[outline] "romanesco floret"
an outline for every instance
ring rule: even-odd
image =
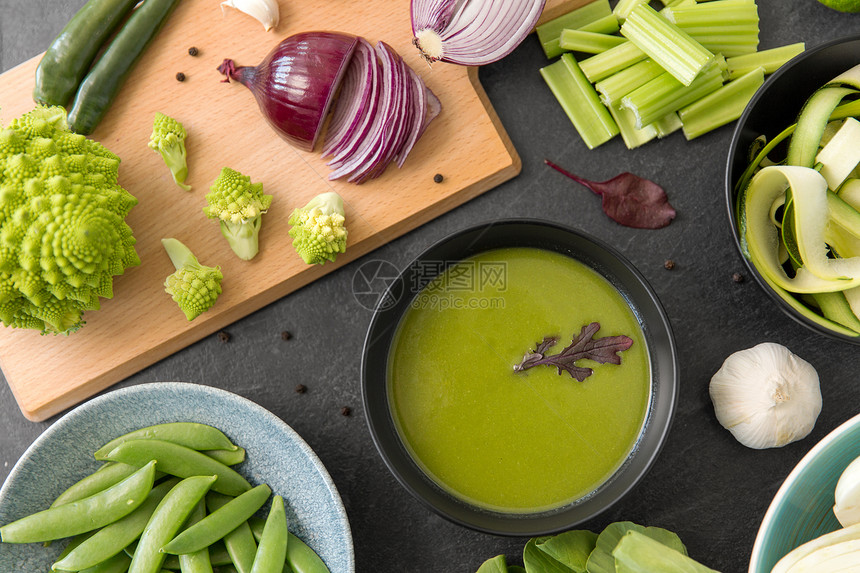
[[[168,276],[164,284],[166,292],[171,295],[173,299],[184,313],[189,322],[213,306],[222,291],[221,284],[223,277],[219,267],[210,267],[200,264],[189,248],[175,238],[162,239],[162,243],[177,271]]]
[[[287,222],[292,226],[288,234],[293,238],[293,247],[306,264],[323,264],[328,261],[334,262],[338,253],[346,252],[347,231],[345,224],[345,212],[342,198],[335,192],[328,192],[316,196],[305,206],[294,210]]]
[[[155,151],[160,153],[165,163],[170,170],[174,180],[180,187],[186,190],[191,190],[190,186],[184,183],[188,174],[185,143],[186,131],[180,122],[162,113],[157,112],[153,124],[153,129],[148,146]]]
[[[205,197],[208,205],[202,209],[207,217],[219,219],[222,233],[235,253],[243,260],[250,260],[259,252],[259,232],[261,225],[261,217],[271,205],[273,196],[263,194],[263,183],[251,183],[251,178],[225,166],[210,188],[210,192]]]
[[[112,276],[122,274],[126,268],[141,263],[134,248],[135,240],[124,218],[138,201],[117,183],[119,158],[97,142],[69,131],[65,110],[60,107],[38,107],[0,130],[0,321],[6,326],[37,329],[45,333],[71,333],[83,326],[82,313],[100,308],[99,297],[112,298]]]

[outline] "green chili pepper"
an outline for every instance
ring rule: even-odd
[[[53,569],[72,571],[80,571],[98,564],[122,551],[127,546],[140,536],[157,506],[169,491],[180,481],[175,477],[153,487],[146,499],[138,508],[124,517],[100,529],[93,535],[80,544],[76,548],[63,558],[54,563]]]
[[[228,533],[250,518],[257,510],[261,508],[271,493],[270,487],[263,483],[232,499],[194,525],[185,530],[163,547],[163,551],[167,553],[178,554],[192,553],[208,546],[222,538]]]
[[[125,516],[142,504],[153,485],[155,470],[155,462],[151,461],[126,479],[100,492],[77,501],[44,510],[19,519],[0,528],[0,540],[9,543],[21,543],[45,541],[72,536],[102,527]]]
[[[224,537],[223,541],[231,560],[239,573],[250,573],[257,547],[253,534],[246,520]],[[230,502],[230,497],[211,492],[206,497],[207,506],[211,514]]]
[[[204,547],[199,550],[178,556],[181,573],[213,573],[212,562],[210,558],[210,553],[208,547]],[[189,527],[193,527],[206,517],[205,501],[201,499],[195,507],[188,521]]]
[[[202,453],[187,447],[162,440],[149,439],[137,440],[139,439],[124,441],[105,456],[106,460],[123,462],[133,465],[142,465],[151,460],[157,460],[157,468],[161,471],[183,478],[202,475],[209,476],[214,475],[218,477],[211,489],[227,495],[236,496],[250,489],[250,483],[234,470]]]
[[[122,443],[134,439],[157,439],[182,445],[195,450],[224,450],[235,451],[239,449],[223,432],[209,425],[199,423],[181,422],[174,422],[150,426],[130,432],[112,440],[97,450],[94,454],[95,459],[102,459],[115,448]]]
[[[288,549],[288,530],[283,500],[282,496],[276,495],[273,500],[261,537],[250,573],[282,573]]]
[[[185,478],[172,488],[159,503],[141,535],[129,568],[129,573],[157,573],[162,567],[166,554],[160,551],[161,547],[175,535],[197,504],[216,481],[217,477],[213,476],[194,476]]]

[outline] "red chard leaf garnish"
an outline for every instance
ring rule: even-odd
[[[548,160],[544,160],[547,165],[591,190],[602,197],[602,207],[605,214],[618,223],[627,227],[647,229],[657,229],[667,226],[676,217],[676,211],[670,204],[664,190],[654,182],[626,172],[604,182],[598,182],[587,180],[569,172]]]
[[[554,355],[546,355],[547,351],[559,340],[555,337],[545,337],[542,342],[537,344],[535,350],[525,354],[522,362],[514,366],[514,371],[520,372],[539,365],[556,366],[559,376],[564,370],[573,378],[581,382],[593,373],[592,369],[584,367],[577,366],[576,362],[582,359],[589,359],[599,363],[621,364],[621,358],[617,353],[628,349],[633,343],[632,339],[623,335],[599,338],[592,338],[600,330],[600,324],[596,321],[582,327],[580,334],[573,337],[572,342],[559,353]]]

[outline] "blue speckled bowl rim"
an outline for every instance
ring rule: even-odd
[[[755,540],[750,560],[749,573],[769,573],[773,565],[766,565],[765,561],[773,557],[766,554],[771,537],[777,533],[776,528],[779,515],[786,503],[791,491],[798,487],[819,457],[848,433],[856,430],[860,423],[860,413],[836,428],[818,442],[800,461],[789,474],[775,495],[765,514]]]
[[[9,492],[24,484],[18,484],[20,468],[27,464],[32,454],[52,439],[56,434],[73,427],[80,417],[121,397],[170,390],[181,392],[200,393],[241,404],[274,426],[280,428],[289,439],[306,457],[316,470],[326,489],[331,494],[331,502],[338,518],[346,545],[348,573],[355,573],[355,564],[354,549],[349,521],[342,500],[332,479],[321,460],[303,438],[283,420],[265,408],[253,401],[226,390],[201,384],[182,382],[150,382],[110,391],[94,398],[69,411],[47,428],[34,440],[17,461],[0,489],[0,508],[4,505]]]

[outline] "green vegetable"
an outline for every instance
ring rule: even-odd
[[[478,569],[476,573],[508,573],[509,569],[507,565],[506,558],[504,555],[499,555],[485,561]]]
[[[179,556],[180,569],[182,573],[213,573],[211,555],[208,547],[204,547],[198,551]],[[187,527],[189,528],[194,526],[204,518],[206,514],[205,500],[201,499],[197,504],[188,519]]]
[[[80,571],[96,565],[122,552],[122,549],[134,541],[141,535],[155,510],[158,505],[172,487],[178,483],[178,479],[173,478],[153,487],[143,502],[135,510],[121,518],[99,529],[96,533],[85,540],[66,556],[53,564],[51,569],[69,571]]]
[[[721,0],[699,4],[694,2],[665,9],[660,13],[667,19],[712,53],[720,53],[725,57],[730,57],[754,53],[758,47],[759,21],[756,3],[750,0]]]
[[[103,491],[86,498],[35,513],[0,527],[0,541],[7,543],[23,543],[47,541],[68,537],[91,531],[113,522],[132,512],[143,503],[153,484],[155,469],[155,462],[149,462],[131,476]]]
[[[187,136],[186,131],[179,121],[160,112],[156,112],[152,131],[148,145],[152,149],[160,153],[163,160],[170,170],[176,184],[185,190],[191,190],[190,186],[184,183],[188,173],[185,140]]]
[[[173,422],[149,426],[129,432],[112,440],[94,452],[95,459],[101,459],[121,443],[133,439],[156,439],[176,443],[197,450],[230,450],[234,451],[239,449],[222,431],[210,425],[206,424],[187,422]]]
[[[293,573],[329,573],[329,570],[320,557],[303,541],[288,531],[288,537],[286,563]],[[248,522],[254,537],[258,541],[262,538],[262,534],[265,522],[262,518],[252,517]]]
[[[608,0],[596,0],[554,19],[544,23],[536,27],[536,33],[547,58],[553,58],[560,55],[563,51],[559,44],[560,35],[564,29],[580,29],[585,26],[608,16],[615,22],[615,30],[617,30],[617,21],[613,15]]]
[[[219,219],[222,234],[227,240],[233,251],[243,260],[252,260],[259,250],[259,234],[262,216],[270,206],[273,196],[263,194],[263,183],[252,183],[249,177],[225,166],[210,188],[210,192],[205,197],[208,205],[202,209],[206,217]]]
[[[281,573],[284,569],[288,545],[288,531],[283,498],[277,494],[273,499],[252,566],[251,573]]]
[[[566,532],[550,537],[535,541],[534,547],[550,558],[563,565],[575,573],[585,573],[588,560],[595,548],[598,535],[586,530],[576,530]],[[525,563],[528,567],[528,559]]]
[[[138,0],[89,0],[68,22],[43,55],[36,70],[33,97],[34,101],[40,104],[52,106],[65,106],[72,97],[103,44],[138,2]]]
[[[567,51],[575,51],[594,54],[600,53],[628,41],[622,37],[601,33],[591,32],[573,29],[566,29],[562,31],[559,40],[559,44],[561,48]]]
[[[612,523],[605,528],[597,538],[594,551],[589,555],[587,565],[588,573],[616,573],[616,563],[612,553],[624,535],[631,531],[635,531],[651,538],[674,550],[686,555],[688,551],[676,533],[657,527],[647,527],[628,521]]]
[[[244,448],[238,447],[234,450],[225,450],[221,449],[213,450],[203,450],[203,453],[228,466],[236,465],[244,461],[246,452],[245,452]]]
[[[600,94],[602,102],[609,107],[614,103],[620,103],[622,97],[655,78],[666,72],[660,65],[650,59],[644,59],[596,83],[595,88]]]
[[[342,198],[336,192],[327,192],[316,196],[303,207],[293,210],[288,222],[291,226],[289,233],[293,247],[306,264],[323,264],[328,261],[335,262],[337,254],[346,252],[347,230],[345,226],[345,212]]]
[[[218,476],[197,474],[181,481],[170,490],[157,506],[140,537],[129,567],[129,573],[158,573],[167,554],[160,551],[161,547],[173,537],[206,493],[216,482]]]
[[[165,290],[179,306],[189,321],[195,318],[213,306],[222,291],[220,283],[223,277],[219,267],[210,267],[200,264],[197,259],[186,246],[176,239],[162,239],[162,243],[177,271],[167,277],[164,284]]]
[[[592,83],[598,82],[648,57],[636,44],[626,41],[617,46],[583,60],[578,63],[584,75]]]
[[[641,129],[636,128],[636,118],[632,111],[615,104],[609,104],[608,108],[619,129],[622,138],[625,144],[628,149],[633,149],[640,146],[657,137],[658,133],[654,123],[645,126]]]
[[[662,573],[715,573],[715,571],[695,561],[687,556],[640,532],[632,530],[624,535],[611,553],[615,559],[615,570],[619,573],[652,573],[658,571]]]
[[[699,74],[713,59],[714,55],[677,26],[666,19],[647,4],[643,3],[636,6],[631,12],[620,29],[621,33],[685,86],[689,86]]]
[[[240,573],[250,573],[257,549],[257,545],[249,524],[245,521],[224,536],[223,541],[233,564]],[[206,505],[210,512],[214,512],[223,507],[230,502],[230,497],[211,492],[206,497]]]
[[[573,57],[566,53],[556,62],[540,69],[540,73],[588,148],[592,149],[606,142],[619,133],[618,127],[596,92]],[[607,50],[604,54],[613,50]]]
[[[758,68],[738,78],[725,84],[721,87],[678,111],[686,139],[691,140],[739,118],[743,112],[750,100],[764,81],[764,68]]]
[[[102,465],[99,469],[80,480],[68,488],[55,499],[50,507],[54,507],[84,498],[99,492],[121,481],[137,471],[139,467],[123,464],[109,462]]]
[[[0,129],[0,322],[7,326],[36,329],[46,333],[72,333],[83,325],[82,313],[100,308],[99,297],[112,298],[112,277],[141,262],[134,249],[135,240],[124,218],[138,201],[117,183],[119,158],[100,144],[69,132],[62,107],[40,107],[14,120],[6,129]]]
[[[68,118],[69,124],[74,132],[87,135],[92,132],[101,120],[144,51],[155,37],[169,15],[178,3],[178,0],[147,0],[134,11],[81,82],[69,111]]]
[[[188,528],[174,538],[161,549],[165,552],[175,554],[184,554],[196,552],[210,545],[221,538],[247,520],[265,503],[271,493],[269,486],[265,484],[261,484],[228,501],[225,505],[212,512],[194,525]]]
[[[213,491],[235,496],[252,488],[245,478],[229,467],[195,450],[173,443],[152,439],[130,440],[122,443],[104,457],[108,460],[117,461],[134,465],[143,465],[151,460],[157,460],[157,470],[182,478],[193,476],[216,476],[217,480],[212,486]]]

